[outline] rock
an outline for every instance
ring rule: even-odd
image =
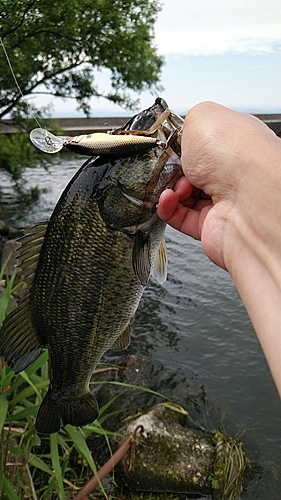
[[[142,415],[135,418],[128,424],[119,429],[120,433],[126,436],[131,434],[138,425],[142,425],[144,429],[142,438],[137,440],[133,462],[127,454],[116,468],[116,480],[132,490],[151,491],[158,492],[162,491],[178,493],[186,493],[202,495],[208,495],[212,493],[212,476],[214,469],[215,447],[211,437],[182,426],[183,415],[178,406],[173,404],[169,407],[158,405]],[[114,450],[123,442],[121,438],[113,438],[111,443]]]
[[[20,246],[19,242],[15,239],[10,239],[12,240],[7,240],[4,245],[1,262],[1,268],[4,268],[3,267],[7,260],[8,260],[6,267],[5,272],[6,275],[11,276],[13,273],[15,269],[17,261],[16,253],[18,249]]]
[[[7,309],[9,311],[10,311],[10,307],[12,311],[13,310],[17,307],[18,303],[16,299],[13,295],[10,295],[10,303]],[[1,281],[0,284],[0,300],[5,292],[5,280],[3,280],[4,282],[4,286]]]
[[[196,498],[203,495],[212,495],[213,500],[239,500],[242,486],[249,491],[255,487],[260,470],[259,466],[245,457],[241,442],[232,437],[210,429],[217,428],[208,420],[202,419],[202,406],[207,398],[204,388],[197,380],[183,378],[178,381],[178,375],[169,378],[163,389],[163,370],[159,363],[155,366],[150,359],[142,355],[131,355],[123,357],[123,362],[97,370],[92,380],[95,384],[95,392],[100,408],[111,403],[102,417],[104,427],[124,437],[110,437],[111,449],[115,451],[139,424],[144,426],[145,432],[142,438],[136,443],[135,454],[129,453],[116,467],[114,476],[119,485],[135,491],[165,492],[179,494],[188,494]],[[103,436],[93,435],[86,440],[96,463],[102,466],[111,456]],[[213,407],[211,403],[203,408],[213,411]],[[162,393],[164,388],[164,402],[158,391]],[[181,405],[188,409],[189,413],[183,409]]]
[[[104,383],[96,388],[95,395],[98,401],[99,407],[101,408],[110,401],[113,401],[110,407],[110,412],[116,412],[106,423],[108,428],[114,430],[120,425],[120,421],[127,417],[153,405],[163,400],[162,398],[155,393],[139,389],[138,387],[145,389],[146,388],[152,391],[157,391],[157,374],[154,366],[151,360],[141,355],[129,355],[121,362],[119,366],[114,366],[105,371],[101,372],[97,371],[91,379],[97,384],[101,380],[108,383]],[[109,382],[113,380],[113,385]]]
[[[7,234],[8,232],[8,228],[5,222],[6,221],[0,220],[0,234]]]

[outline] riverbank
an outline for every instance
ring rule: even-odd
[[[67,135],[76,136],[74,135],[86,134],[96,132],[104,132],[112,128],[114,129],[123,125],[130,118],[129,114],[127,118],[126,116],[120,117],[106,117],[84,118],[55,118],[54,121],[63,131]],[[281,114],[255,114],[255,116],[265,123],[281,138]],[[15,126],[13,120],[0,120],[0,134],[7,134],[14,133],[18,130]],[[41,122],[43,128],[46,120],[42,119]]]
[[[262,352],[232,281],[226,272],[212,264],[205,256],[199,243],[167,227],[166,240],[169,260],[168,269],[168,280],[161,286],[152,280],[146,290],[133,322],[131,344],[126,353],[130,355],[140,354],[150,358],[157,370],[155,387],[163,394],[174,397],[176,388],[182,405],[191,411],[190,405],[184,405],[187,393],[185,380],[192,382],[192,393],[196,402],[201,387],[202,400],[199,407],[194,403],[194,416],[204,427],[224,429],[227,434],[243,437],[245,449],[250,456],[258,459],[263,470],[256,497],[265,500],[271,500],[280,496],[281,475],[280,470],[280,401]],[[57,156],[47,170],[40,166],[34,169],[27,169],[25,176],[27,189],[37,185],[44,190],[37,203],[28,206],[15,198],[12,185],[7,174],[1,173],[1,199],[2,213],[0,217],[10,226],[17,228],[28,226],[36,221],[43,221],[48,219],[63,190],[86,159],[69,152]],[[109,364],[116,364],[119,360],[111,355]],[[245,491],[243,495],[244,500],[254,499]]]

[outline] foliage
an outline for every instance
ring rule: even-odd
[[[75,99],[79,108],[89,115],[89,101],[92,96],[103,97],[113,102],[129,108],[136,104],[128,92],[129,90],[139,92],[148,88],[155,93],[163,60],[158,56],[154,43],[154,24],[160,8],[160,0],[97,0],[90,2],[86,0],[75,0],[51,2],[47,0],[0,0],[0,42],[4,45],[0,45],[0,120],[9,113],[20,132],[13,136],[0,136],[0,169],[6,170],[15,182],[21,181],[23,172],[26,167],[33,167],[41,163],[45,165],[53,159],[50,155],[39,154],[31,145],[27,134],[34,125],[34,119],[32,125],[21,118],[32,115],[38,120],[51,111],[46,108],[36,109],[31,103],[30,98],[36,94],[50,94],[56,96]],[[99,89],[95,81],[95,75],[103,69],[109,70],[109,90]],[[12,70],[18,82],[18,86],[13,76]],[[6,57],[7,53],[11,69]]]
[[[47,93],[63,97],[72,97],[76,99],[80,109],[87,113],[89,109],[89,99],[93,96],[104,97],[114,102],[128,106],[132,105],[132,101],[125,89],[137,91],[156,88],[163,59],[157,55],[153,41],[154,35],[153,28],[160,5],[158,0],[96,0],[92,2],[85,0],[74,0],[51,2],[47,0],[0,0],[1,36],[23,95],[28,96],[40,91],[44,84]],[[17,108],[23,96],[17,87],[9,70],[4,52],[1,46],[0,55],[0,118]],[[100,91],[95,84],[94,73],[104,68],[110,69],[111,79],[111,87],[109,91]]]
[[[29,140],[27,134],[18,132],[8,136],[0,134],[0,149],[1,153],[0,160],[0,169],[6,170],[11,176],[14,181],[18,181],[21,177],[23,168],[38,166],[38,156],[34,154],[34,149]]]
[[[17,113],[15,111],[13,118],[13,124],[17,127],[18,131],[10,134],[0,134],[0,169],[5,170],[11,177],[19,191],[22,191],[24,181],[23,172],[26,168],[33,168],[39,165],[39,164],[47,168],[58,155],[49,155],[38,152],[31,143],[29,136],[30,131],[34,128],[34,119],[28,118],[28,110],[26,104],[23,103],[18,106]],[[50,131],[55,134],[60,135],[61,131],[53,120],[49,118],[44,120],[44,126]],[[42,110],[36,113],[37,117],[41,119]],[[33,193],[28,193],[29,198]],[[47,112],[46,107],[43,112]]]
[[[67,491],[74,493],[78,483],[82,485],[85,480],[82,476],[86,466],[91,470],[92,474],[96,474],[97,470],[90,451],[86,442],[86,438],[93,433],[107,435],[101,424],[105,419],[103,414],[108,405],[100,411],[100,420],[85,428],[75,428],[69,425],[59,433],[54,434],[47,438],[40,438],[35,431],[34,423],[38,408],[48,387],[47,364],[48,352],[44,351],[37,360],[24,371],[17,375],[3,365],[0,380],[0,427],[2,432],[1,439],[1,453],[0,484],[3,488],[0,492],[0,497],[5,499],[5,495],[12,500],[20,498],[36,498],[49,499],[56,494],[62,499],[66,498]]]
[[[103,426],[107,419],[117,412],[110,412],[110,406],[116,397],[103,406],[100,410],[99,419],[91,425],[81,428],[76,428],[68,425],[58,433],[54,434],[49,437],[39,437],[35,430],[34,424],[38,408],[48,388],[48,353],[45,349],[41,354],[26,370],[16,374],[0,361],[0,498],[4,500],[18,500],[26,498],[35,500],[39,499],[44,500],[73,498],[77,489],[85,484],[91,475],[97,474],[97,468],[87,443],[87,438],[94,435],[104,436],[109,447],[108,437],[112,432],[105,430]],[[15,289],[16,270],[14,274],[10,279],[6,277],[6,287],[4,293],[0,299],[0,326],[9,310],[10,295]],[[101,487],[96,498],[108,498],[101,484]],[[5,266],[0,273],[0,281],[5,275]],[[129,497],[120,493],[119,500]]]

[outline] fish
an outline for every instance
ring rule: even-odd
[[[100,155],[89,158],[76,173],[63,192],[49,220],[37,223],[25,230],[20,240],[19,263],[27,289],[17,308],[7,316],[0,331],[0,356],[13,371],[20,372],[36,359],[45,347],[49,352],[49,387],[38,411],[35,427],[39,434],[51,434],[59,431],[61,425],[85,426],[98,418],[99,411],[97,402],[90,389],[90,379],[97,364],[107,350],[123,350],[130,344],[130,324],[151,275],[161,283],[165,281],[167,273],[167,258],[164,235],[166,225],[157,215],[156,206],[162,191],[172,186],[182,174],[181,158],[173,149],[173,143],[178,142],[180,128],[166,123],[166,118],[154,134],[167,141],[165,147],[149,148],[145,153],[117,155]],[[149,129],[167,109],[159,97],[152,106],[137,115],[116,133],[126,134],[138,130],[141,121],[141,130]]]

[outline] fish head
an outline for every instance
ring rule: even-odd
[[[158,97],[152,106],[136,115],[116,133],[130,133],[140,135],[147,132],[157,138],[158,146],[142,154],[119,157],[106,157],[107,165],[105,169],[106,173],[97,188],[96,194],[100,212],[108,227],[126,232],[133,233],[142,225],[147,223],[156,213],[156,208],[160,195],[165,189],[173,186],[178,178],[183,175],[182,171],[180,154],[181,134],[183,122],[182,118],[169,109],[167,104],[162,98]],[[99,157],[98,162],[105,161]]]
[[[108,158],[106,173],[97,188],[96,194],[100,212],[103,219],[108,227],[130,233],[136,232],[140,226],[150,220],[156,213],[156,208],[160,195],[165,188],[172,187],[178,178],[182,176],[181,159],[169,146],[167,149],[155,148],[146,153],[122,158]]]

